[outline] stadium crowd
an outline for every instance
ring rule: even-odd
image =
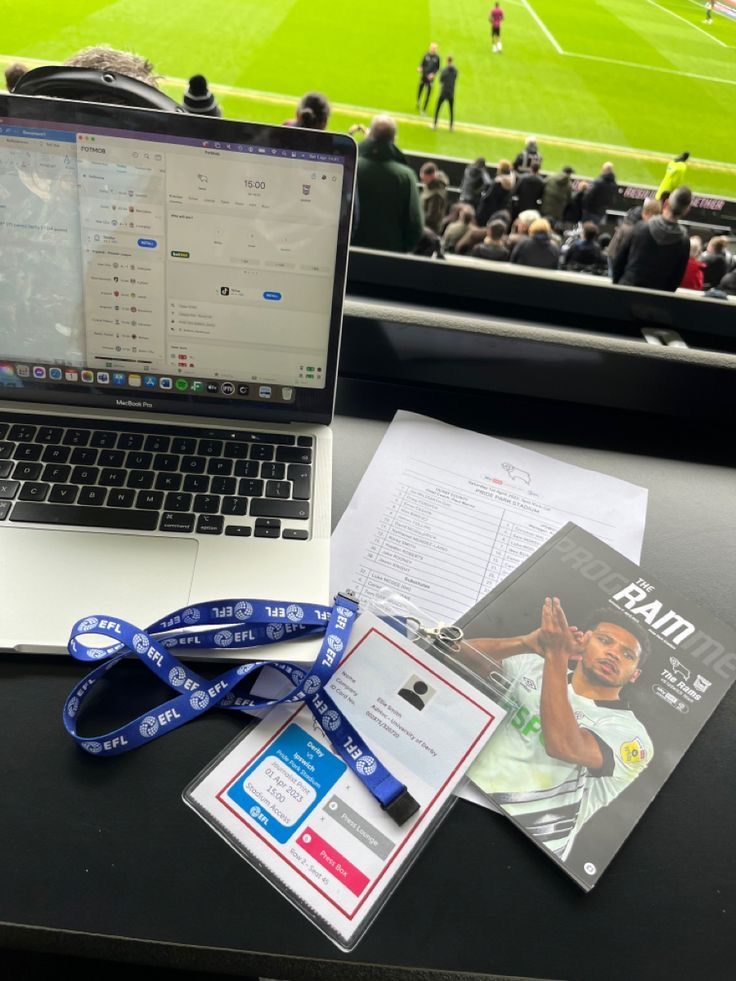
[[[450,201],[450,178],[431,160],[422,164],[418,178],[397,143],[397,125],[388,114],[375,116],[368,131],[357,123],[349,132],[360,137],[353,244],[367,248],[443,258],[453,254],[477,260],[609,277],[614,283],[670,291],[686,288],[721,297],[736,295],[736,258],[725,235],[712,235],[705,246],[699,235],[688,236],[681,222],[691,207],[692,194],[685,182],[689,152],[672,159],[657,192],[627,213],[619,223],[608,221],[618,190],[612,162],[605,162],[595,180],[575,182],[571,165],[545,176],[537,141],[530,136],[513,161],[499,160],[492,177],[482,156],[465,167],[457,201]],[[137,55],[100,45],[77,52],[64,63],[68,67],[118,72],[158,90],[160,79],[150,61]],[[326,130],[330,115],[330,103],[321,93],[309,92],[300,101],[293,116],[284,125]],[[221,112],[202,75],[193,76],[182,101],[189,112],[220,116]],[[430,46],[417,95],[417,106],[426,85],[425,109],[432,80],[439,60]],[[28,68],[16,62],[5,70],[7,90],[21,89]]]

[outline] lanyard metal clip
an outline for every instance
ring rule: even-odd
[[[420,636],[447,648],[454,653],[458,653],[460,649],[460,644],[464,637],[463,629],[456,625],[439,623],[433,627],[426,626],[414,617],[407,617],[406,624]]]

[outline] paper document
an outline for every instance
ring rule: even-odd
[[[553,459],[534,451],[407,412],[398,412],[332,537],[332,592],[351,587],[363,602],[374,597],[382,587],[389,587],[413,602],[432,621],[451,622],[463,614],[570,520],[575,522],[634,562],[639,562],[645,523],[648,490],[621,480]]]

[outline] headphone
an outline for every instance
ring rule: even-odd
[[[185,112],[183,108],[167,95],[147,83],[113,71],[61,66],[45,66],[30,70],[24,74],[14,87],[12,94],[34,96],[43,96],[114,104],[173,112]]]

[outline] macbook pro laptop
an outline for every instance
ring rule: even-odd
[[[89,613],[111,613],[143,626],[179,607],[213,598],[255,597],[287,601],[327,602],[331,487],[331,432],[355,170],[355,143],[343,135],[64,100],[2,95],[0,104],[0,650],[64,652],[73,621]]]

